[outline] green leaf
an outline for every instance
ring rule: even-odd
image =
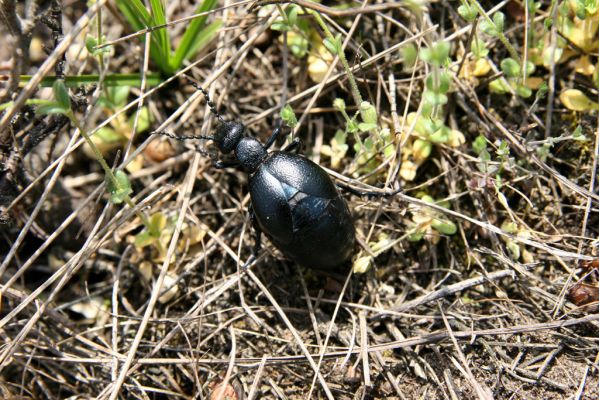
[[[126,138],[121,134],[117,132],[113,129],[105,126],[99,129],[94,136],[95,138],[97,137],[102,143],[109,144],[124,142],[126,141]]]
[[[298,121],[292,107],[288,104],[286,104],[282,109],[280,113],[280,115],[284,123],[288,126],[292,128],[293,128],[298,125]]]
[[[515,87],[515,91],[517,95],[523,98],[527,98],[531,96],[532,94],[532,89],[529,88],[523,85],[518,85]]]
[[[493,37],[497,36],[498,32],[496,27],[494,23],[491,22],[486,20],[482,20],[479,25],[481,30],[482,31],[486,34]]]
[[[432,220],[431,225],[434,229],[438,231],[439,233],[447,235],[454,235],[457,231],[457,226],[452,222],[447,220],[439,219],[436,218]]]
[[[122,107],[126,104],[130,91],[130,86],[109,86],[104,93],[100,96],[98,100],[98,104],[107,108],[112,109],[117,109]]]
[[[95,52],[95,48],[97,45],[97,39],[94,37],[90,35],[87,35],[85,39],[85,46],[87,50],[90,54],[95,55],[94,52]]]
[[[448,102],[448,98],[446,95],[428,90],[426,90],[423,95],[424,100],[430,104],[434,106],[444,105]]]
[[[376,109],[370,102],[364,101],[360,105],[360,114],[363,122],[367,124],[372,124],[377,125],[378,117]]]
[[[589,140],[583,133],[581,124],[580,126],[579,124],[575,129],[572,135],[573,136],[573,140],[583,142],[585,142]]]
[[[468,22],[472,22],[475,20],[478,15],[476,8],[465,4],[463,4],[458,7],[458,14]]]
[[[69,109],[65,109],[62,105],[55,101],[45,100],[43,102],[39,102],[35,112],[40,115],[55,114],[64,114],[69,111]]]
[[[489,53],[489,51],[487,47],[485,42],[479,38],[476,37],[472,39],[471,46],[471,50],[474,55],[477,59],[486,57]]]
[[[472,146],[474,151],[477,155],[487,148],[487,141],[485,137],[481,135],[479,135],[473,142]]]
[[[115,204],[119,204],[123,202],[132,192],[131,184],[129,180],[128,175],[124,172],[120,170],[116,170],[114,174],[117,182],[114,182],[106,176],[107,189],[110,194],[110,201]]]
[[[510,89],[506,82],[503,79],[499,78],[495,79],[489,83],[489,88],[491,92],[502,94],[509,93]]]
[[[501,61],[500,65],[501,69],[507,77],[513,78],[518,77],[519,77],[521,70],[519,63],[515,60],[511,58],[506,58]]]
[[[148,231],[152,237],[156,238],[160,238],[163,231],[167,224],[167,219],[165,215],[161,212],[157,212],[150,217],[150,223],[148,227]]]
[[[192,20],[185,31],[172,59],[171,65],[176,71],[182,66],[184,61],[190,59],[215,36],[218,30],[222,26],[222,21],[216,21],[205,27],[208,15],[205,15]],[[194,14],[198,14],[210,11],[215,7],[217,0],[204,0],[196,9]]]
[[[149,246],[153,244],[157,239],[150,234],[151,233],[147,231],[143,231],[135,235],[134,244],[137,248],[141,248]]]
[[[493,16],[493,21],[498,32],[503,32],[504,28],[504,24],[505,16],[503,13],[498,11]]]
[[[359,123],[358,125],[358,129],[362,132],[367,132],[372,131],[377,129],[377,124],[365,123]]]
[[[341,98],[335,98],[335,99],[333,102],[333,106],[336,110],[341,111],[345,111],[346,107],[345,101]]]
[[[288,45],[291,52],[295,57],[300,58],[305,57],[308,51],[309,47],[309,42],[304,35],[294,35],[288,38]]]
[[[53,85],[53,93],[56,100],[61,107],[66,110],[69,110],[71,105],[70,101],[70,97],[68,93],[68,90],[65,85],[63,80],[57,79]]]
[[[2,104],[0,104],[0,111],[3,111],[8,108],[13,106],[14,104],[14,102],[12,101],[7,102]]]
[[[420,54],[420,58],[424,61],[432,65],[436,66],[440,66],[444,65],[448,58],[450,47],[449,42],[444,41],[440,41],[427,48],[421,49]]]
[[[447,143],[448,140],[451,133],[451,129],[444,125],[441,128],[431,135],[429,136],[429,140],[434,143],[440,144],[443,143]]]
[[[417,61],[418,53],[417,49],[415,45],[411,43],[409,43],[401,49],[401,55],[403,59],[403,63],[404,67],[409,68],[413,67]]]
[[[407,239],[411,242],[417,242],[423,239],[424,236],[426,232],[423,230],[419,230],[409,235]]]
[[[292,29],[284,18],[281,17],[277,19],[271,24],[270,29],[275,31],[282,32],[286,32],[291,30]]]
[[[292,26],[296,25],[298,13],[300,8],[296,5],[290,5],[287,10],[287,15],[289,23]]]
[[[527,77],[528,77],[533,74],[536,70],[536,68],[535,64],[529,61],[527,61],[525,65],[525,73]]]

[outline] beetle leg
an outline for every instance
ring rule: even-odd
[[[280,119],[277,123],[277,125],[271,134],[271,135],[263,147],[267,150],[272,146],[278,137],[281,132],[281,123]]]
[[[239,162],[235,160],[225,161],[215,160],[217,161],[213,161],[213,167],[217,169],[222,169],[239,166]]]
[[[350,186],[345,183],[339,182],[335,182],[337,187],[350,193],[358,196],[379,197],[392,197],[401,192],[401,188],[390,191],[372,191],[360,190]]]
[[[295,138],[292,142],[283,149],[283,151],[288,152],[294,152],[297,154],[301,148],[301,141],[299,138]]]
[[[250,203],[248,210],[250,215],[250,219],[254,232],[254,245],[252,249],[252,253],[250,256],[241,268],[241,272],[245,272],[249,267],[256,259],[258,252],[261,247],[261,236],[262,232],[258,224],[254,212]]]
[[[254,232],[254,240],[255,238],[254,246],[252,250],[252,255],[256,255],[261,248],[261,239],[262,231],[259,225],[252,206],[251,207],[251,203],[249,207],[250,219]]]

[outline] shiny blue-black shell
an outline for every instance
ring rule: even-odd
[[[340,195],[327,173],[315,163],[302,156],[287,152],[270,152],[249,178],[249,188],[254,215],[260,228],[284,255],[301,265],[312,268],[326,270],[336,269],[349,260],[352,254],[355,240],[355,230],[351,214],[345,201]]]

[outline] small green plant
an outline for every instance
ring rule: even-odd
[[[80,132],[83,137],[92,150],[96,159],[102,167],[105,173],[105,177],[107,184],[107,188],[110,195],[110,201],[115,204],[125,203],[134,209],[135,205],[130,196],[132,192],[131,184],[127,175],[124,171],[120,170],[113,171],[108,165],[100,151],[92,140],[84,126],[77,119],[71,107],[71,102],[67,87],[62,80],[57,79],[53,85],[54,100],[38,100],[36,112],[41,115],[50,114],[64,114]],[[149,222],[146,216],[140,211],[135,212],[147,227]]]
[[[151,32],[150,47],[150,57],[163,74],[168,76],[172,75],[183,66],[184,61],[192,58],[214,37],[221,25],[222,21],[215,21],[207,25],[207,14],[192,20],[186,29],[178,46],[173,51],[166,27]],[[146,8],[141,0],[116,0],[117,6],[133,29],[138,31],[157,26],[165,25],[167,21],[164,5],[161,0],[150,0],[150,11]],[[216,0],[205,0],[195,9],[195,14],[205,13],[213,9],[216,4]]]
[[[420,241],[425,238],[434,244],[438,243],[442,235],[454,235],[457,231],[457,226],[440,212],[428,207],[423,208],[419,207],[412,211],[412,224],[410,227],[410,234],[407,240],[414,242]],[[427,194],[422,194],[420,197],[424,202],[441,206],[445,208],[449,209],[449,202],[445,201],[437,201]]]
[[[441,145],[445,144],[456,147],[464,143],[465,139],[462,133],[447,126],[444,122],[444,107],[448,100],[448,94],[451,88],[452,77],[447,68],[449,61],[449,46],[447,42],[440,41],[427,48],[420,49],[419,58],[428,64],[431,71],[425,80],[425,87],[422,97],[421,113],[410,112],[403,122],[404,134],[411,132],[410,138],[406,138],[406,144],[402,150],[402,162],[399,175],[406,181],[411,181],[415,179],[418,167],[431,155],[434,145]]]

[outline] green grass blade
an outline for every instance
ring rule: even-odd
[[[139,87],[141,84],[141,78],[140,74],[114,74],[105,76],[104,83],[105,85],[110,87],[123,86],[130,86]],[[67,87],[78,87],[82,85],[97,84],[100,78],[99,75],[92,74],[90,75],[66,76],[64,82]],[[146,83],[149,87],[158,85],[164,81],[159,74],[152,73],[146,75]],[[54,76],[47,76],[42,79],[40,85],[43,87],[51,87],[57,78]],[[29,82],[32,76],[30,75],[20,75],[20,86],[22,86]]]
[[[168,73],[171,74],[175,71],[170,68],[172,55],[171,48],[170,39],[166,28],[162,28],[152,33],[156,38],[159,44],[163,58],[162,57],[162,62],[167,65]],[[164,8],[163,0],[150,0],[150,4],[152,16],[152,26],[167,24],[167,20]]]
[[[151,26],[152,19],[151,16],[143,4],[140,0],[116,0],[117,6],[128,22],[134,31],[139,31]]]
[[[221,25],[221,22],[214,22],[204,29],[208,16],[206,15],[193,19],[187,28],[180,43],[175,52],[171,65],[176,70],[182,66],[184,60],[192,58],[206,43],[210,41],[215,33]],[[217,0],[206,0],[196,9],[195,14],[203,13],[211,10],[216,6]]]
[[[140,31],[144,29],[158,25],[155,19],[146,8],[141,0],[116,0],[116,4],[134,31]],[[161,71],[166,74],[173,74],[169,64],[170,52],[170,44],[168,40],[168,35],[166,29],[161,29],[151,33],[150,50],[150,54],[151,58]],[[164,21],[164,9],[161,4],[154,13],[160,20],[161,14]],[[145,34],[140,38],[143,42],[145,39]],[[166,36],[166,42],[164,39]]]

